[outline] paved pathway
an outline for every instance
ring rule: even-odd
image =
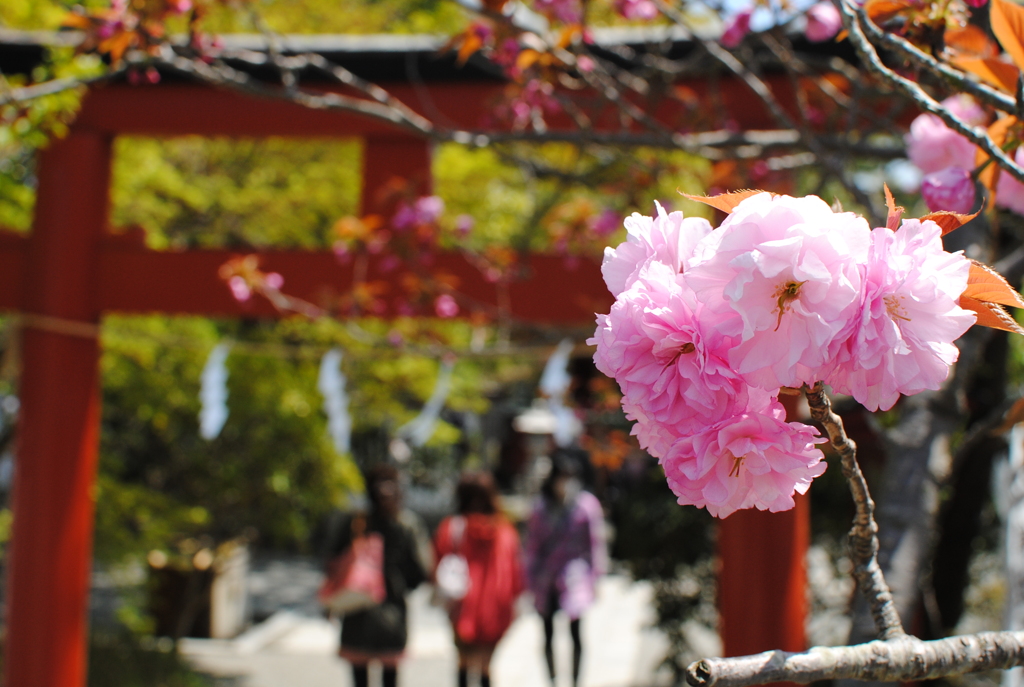
[[[180,649],[198,668],[213,675],[236,678],[239,687],[349,687],[351,683],[347,664],[335,656],[339,626],[301,611],[280,611],[233,641],[181,639]],[[648,687],[666,682],[666,676],[656,670],[666,647],[663,637],[649,626],[653,617],[650,584],[630,582],[625,576],[611,575],[600,580],[598,601],[583,620],[584,656],[580,687]],[[442,611],[428,604],[429,590],[424,586],[411,596],[409,657],[400,670],[400,687],[448,687],[455,684],[455,653],[447,619]],[[517,619],[498,648],[492,666],[492,684],[496,687],[550,687],[542,655],[542,625],[539,617],[529,608]],[[556,660],[561,676],[555,687],[570,687],[571,646],[566,622],[556,621]]]

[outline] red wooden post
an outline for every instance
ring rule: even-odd
[[[5,676],[9,687],[79,687],[85,684],[87,611],[92,549],[95,474],[99,434],[98,343],[95,333],[100,314],[97,293],[100,243],[108,216],[111,137],[88,132],[78,132],[51,144],[39,159],[35,223],[27,251],[23,301],[26,318],[22,337],[23,359],[20,398],[19,452],[14,483],[14,514],[7,596],[8,601]]]
[[[810,536],[809,499],[797,496],[795,509],[779,513],[746,510],[733,513],[719,524],[718,543],[721,562],[719,577],[719,606],[724,655],[728,657],[752,654],[773,649],[800,651],[806,649],[805,620],[807,615],[805,558]],[[790,417],[794,408],[786,402]],[[796,398],[783,396],[783,402]]]

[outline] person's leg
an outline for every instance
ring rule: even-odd
[[[352,664],[353,683],[354,687],[368,687],[369,682],[368,665],[364,663],[365,664]]]
[[[480,687],[490,687],[490,679],[489,670],[491,661],[495,647],[494,646],[484,647],[481,653],[480,662]]]
[[[555,676],[555,665],[553,651],[554,611],[550,609],[548,613],[542,617],[544,633],[544,653],[548,668],[550,677],[554,682]]]
[[[573,684],[577,686],[579,678],[582,652],[580,626],[580,618],[570,620],[570,629],[573,645]]]
[[[385,665],[382,668],[382,683],[383,687],[397,687],[397,667]]]
[[[465,649],[460,646],[458,649],[458,670],[457,681],[458,687],[468,687],[468,665],[469,657]]]

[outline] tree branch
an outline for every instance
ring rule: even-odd
[[[846,436],[841,418],[832,411],[831,402],[824,392],[823,383],[819,382],[805,392],[813,419],[818,422],[826,429],[832,446],[840,456],[842,471],[849,484],[856,511],[848,539],[854,565],[853,574],[861,591],[869,601],[874,621],[880,637],[885,640],[896,639],[905,634],[890,591],[877,560],[878,547],[878,527],[874,517],[874,505],[865,479],[856,459],[856,444]]]
[[[930,641],[923,641],[907,635],[891,640],[878,640],[860,645],[837,647],[815,647],[805,652],[770,651],[750,656],[722,659],[705,659],[690,665],[687,670],[687,682],[694,687],[739,687],[776,682],[794,682],[803,684],[826,679],[853,679],[886,682],[916,681],[996,669],[1005,669],[1024,664],[1024,632],[989,632]]]
[[[105,74],[88,78],[80,77],[67,77],[55,79],[28,86],[6,89],[0,96],[0,107],[10,104],[23,102],[63,92],[96,83],[108,81],[121,76],[125,71],[124,67]]]
[[[863,17],[861,23],[869,37],[884,47],[901,55],[914,64],[931,72],[935,75],[946,80],[963,91],[999,110],[1013,114],[1016,109],[1016,103],[1014,99],[987,85],[973,81],[958,70],[942,63],[921,50],[905,39],[885,31],[880,28],[869,19],[865,21]]]

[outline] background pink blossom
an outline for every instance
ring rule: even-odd
[[[996,205],[1003,208],[1008,209],[1024,216],[1024,185],[1004,170],[1000,173],[996,188]],[[1017,164],[1024,166],[1024,146],[1019,146],[1016,151],[1014,159]]]
[[[974,169],[975,146],[963,136],[949,128],[939,117],[931,114],[921,114],[911,124],[910,131],[906,138],[908,158],[925,173],[938,172],[950,167],[958,167],[962,169]]]
[[[807,39],[813,42],[821,42],[829,40],[836,36],[842,27],[842,19],[838,10],[832,2],[825,0],[810,7],[806,14],[807,22],[805,33]]]

